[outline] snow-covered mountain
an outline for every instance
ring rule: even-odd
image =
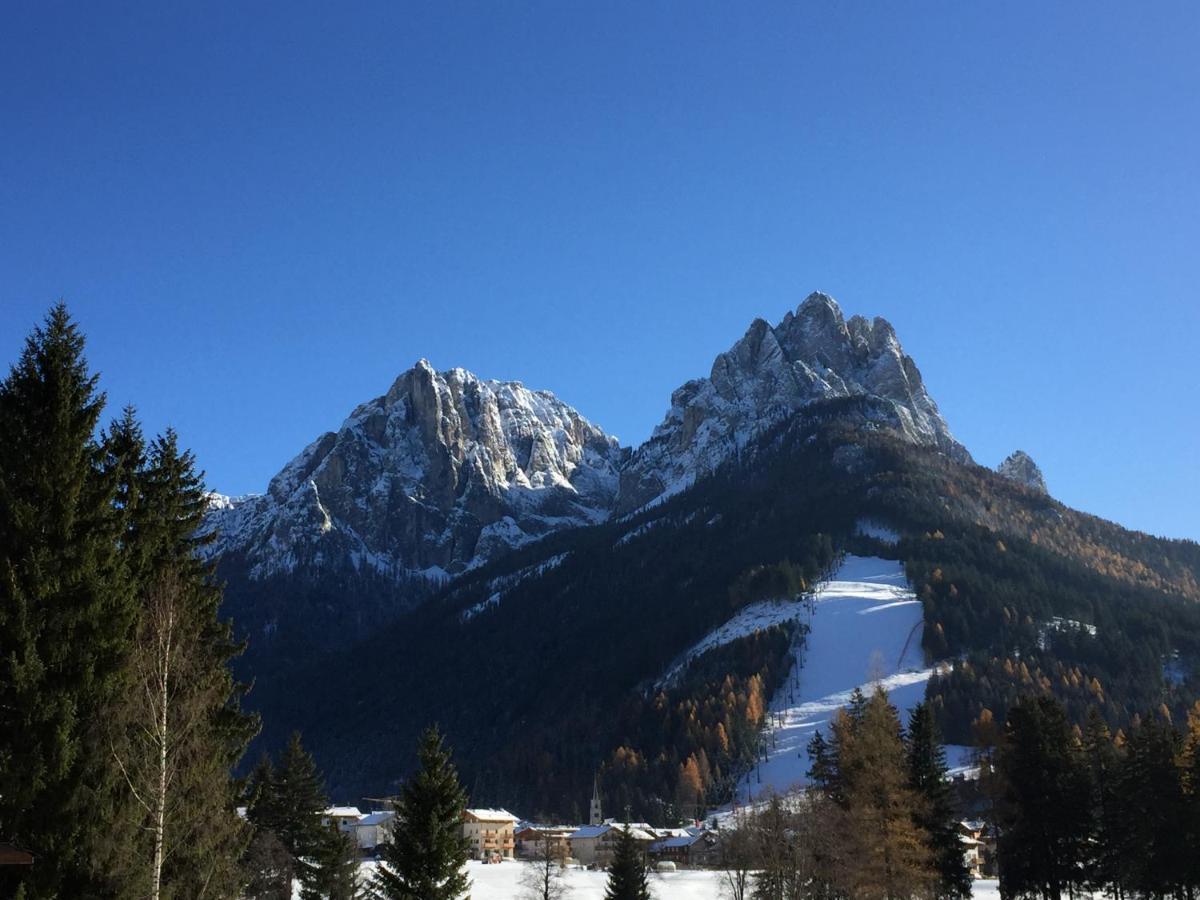
[[[244,554],[251,577],[259,578],[309,565],[366,565],[385,573],[445,576],[559,528],[589,524],[604,519],[615,501],[623,452],[615,440],[548,392],[532,391],[515,382],[485,381],[460,368],[438,373],[423,359],[397,379],[387,393],[355,408],[337,431],[321,435],[273,478],[265,495],[213,501],[209,522],[219,535],[210,552]]]
[[[904,354],[891,325],[885,319],[845,318],[835,300],[816,292],[774,326],[756,319],[743,338],[715,360],[708,378],[689,381],[673,393],[667,415],[648,441],[632,452],[549,393],[531,391],[515,382],[484,381],[460,368],[438,374],[424,359],[400,377],[386,394],[356,408],[338,430],[320,436],[273,479],[266,494],[236,499],[215,497],[209,521],[219,534],[211,552],[242,554],[252,579],[312,566],[370,566],[378,572],[439,577],[463,571],[551,531],[599,522],[678,492],[723,463],[765,429],[819,401],[853,397],[871,398],[874,418],[866,425],[892,428],[912,442],[932,446],[961,461],[970,457],[949,431],[911,358]]]
[[[954,438],[926,389],[915,363],[905,354],[890,323],[881,318],[845,317],[837,303],[826,294],[814,293],[773,327],[760,318],[753,322],[743,338],[715,359],[708,378],[689,381],[673,393],[671,408],[650,439],[636,451],[622,473],[619,509],[624,512],[686,487],[736,453],[763,430],[817,401],[857,396],[878,399],[888,413],[885,423],[913,442],[933,446],[961,461],[970,457]]]

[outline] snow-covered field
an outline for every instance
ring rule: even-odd
[[[720,883],[724,873],[717,871],[694,870],[669,873],[653,873],[650,880],[652,891],[657,900],[716,900],[721,896]],[[514,860],[487,866],[474,861],[468,863],[467,872],[471,881],[470,900],[517,900],[523,895],[520,879],[525,864]],[[569,900],[603,900],[607,881],[607,873],[603,871],[591,871],[581,868],[567,869],[564,882],[569,889]],[[365,880],[373,877],[376,862],[363,863],[362,875]]]
[[[650,880],[651,891],[656,900],[719,900],[723,895],[721,888],[723,873],[718,871],[694,870],[671,873],[654,873]],[[468,864],[467,871],[472,883],[470,894],[471,900],[518,900],[522,895],[520,880],[523,863],[510,861],[496,865],[483,865],[474,861]],[[575,868],[567,871],[565,882],[570,900],[603,900],[608,873]],[[991,881],[976,881],[974,896],[980,900],[999,900],[997,882]],[[363,877],[370,878],[376,863],[370,862],[363,865]]]
[[[737,790],[737,803],[752,802],[769,789],[780,793],[805,782],[809,763],[805,746],[818,728],[826,733],[834,711],[847,704],[855,686],[869,692],[877,680],[887,689],[893,703],[905,714],[923,698],[926,684],[934,669],[924,665],[921,647],[923,612],[921,603],[910,589],[901,562],[873,557],[847,556],[831,580],[816,589],[807,649],[800,652],[790,680],[777,693],[770,706],[772,723],[767,736],[768,760],[747,775]],[[959,754],[950,753],[952,765]]]

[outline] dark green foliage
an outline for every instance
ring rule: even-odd
[[[611,865],[609,866],[605,900],[650,900],[645,857],[644,852],[628,828],[620,829]]]
[[[948,778],[945,756],[936,721],[929,706],[921,702],[911,710],[907,736],[907,749],[909,786],[919,795],[914,818],[916,824],[927,834],[938,876],[935,895],[946,900],[971,897],[971,875],[965,863],[962,844],[959,836],[958,821]]]
[[[1040,897],[1051,900],[1082,887],[1086,843],[1090,829],[1088,772],[1062,705],[1047,697],[1023,698],[1008,714],[1005,740],[998,764],[1006,788],[999,823],[998,858],[1003,897]]]
[[[463,870],[468,857],[468,846],[461,832],[466,796],[437,727],[430,727],[421,735],[418,751],[419,769],[405,783],[402,789],[393,828],[393,840],[381,848],[381,862],[373,888],[377,896],[386,900],[456,900],[468,893],[469,881]]]
[[[103,890],[103,873],[92,869],[117,778],[99,734],[104,712],[119,694],[122,668],[134,613],[128,577],[118,551],[119,518],[113,504],[118,478],[93,436],[104,401],[83,357],[83,338],[60,303],[27,341],[21,356],[0,389],[0,697],[0,831],[34,853],[40,864],[27,871],[0,873],[0,893],[16,892],[15,877],[22,877],[27,898],[88,895]]]
[[[1181,735],[1161,713],[1136,718],[1127,737],[1112,738],[1098,712],[1090,716],[1081,742],[1067,725],[1065,710],[1050,697],[1025,698],[1010,711],[999,758],[1004,794],[998,818],[1001,889],[1002,896],[1051,898],[1081,887],[1119,897],[1192,897],[1200,887],[1200,871],[1194,850],[1200,837],[1200,783],[1194,779],[1200,753],[1200,705],[1189,715],[1187,732]]]
[[[1125,861],[1117,846],[1116,837],[1121,827],[1119,795],[1120,755],[1113,743],[1109,730],[1098,710],[1094,708],[1089,713],[1083,745],[1089,788],[1089,813],[1091,824],[1084,864],[1088,877],[1087,886],[1093,890],[1101,890],[1107,886],[1125,883]]]
[[[838,780],[837,763],[832,751],[820,730],[817,730],[807,745],[808,756],[810,761],[810,768],[806,774],[809,780],[815,787],[831,797],[836,797],[838,793]]]
[[[1130,732],[1118,778],[1115,821],[1111,836],[1115,844],[1113,855],[1119,864],[1119,883],[1125,890],[1147,897],[1178,895],[1188,883],[1189,869],[1197,847],[1192,841],[1197,835],[1189,833],[1188,806],[1200,803],[1193,789],[1190,797],[1185,794],[1183,774],[1176,760],[1181,748],[1180,737],[1169,723],[1155,717],[1149,717]],[[1200,885],[1193,881],[1190,886],[1193,890]]]
[[[294,878],[300,880],[302,893],[307,900],[320,896],[322,871],[319,862],[328,850],[330,828],[322,823],[322,814],[328,804],[319,773],[311,756],[303,747],[299,733],[294,733],[275,767],[265,758],[256,767],[250,779],[247,817],[257,831],[272,834],[288,854],[290,866],[280,873],[280,888]],[[265,880],[260,873],[255,873],[257,880]]]
[[[356,840],[353,833],[344,833],[331,826],[326,832],[325,839],[316,859],[318,866],[315,891],[311,892],[312,897],[324,900],[357,900],[365,894],[359,882],[359,870],[361,861]]]

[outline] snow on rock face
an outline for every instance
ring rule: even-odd
[[[744,447],[757,433],[817,401],[854,396],[873,397],[891,409],[890,424],[911,441],[936,447],[959,460],[970,459],[966,451],[951,435],[911,358],[904,354],[891,325],[881,317],[870,321],[858,315],[846,321],[838,304],[825,294],[815,293],[774,327],[761,319],[755,320],[743,338],[715,360],[708,378],[689,381],[673,393],[669,411],[650,439],[636,451],[622,473],[617,513],[626,512],[684,488]]]
[[[1030,456],[1022,450],[1016,450],[997,467],[997,473],[1041,493],[1049,493],[1041,470]]]
[[[399,377],[386,394],[356,408],[337,431],[321,435],[276,475],[265,494],[235,499],[214,496],[207,523],[220,534],[208,552],[242,552],[253,577],[345,562],[397,575],[433,572],[452,576],[552,531],[599,522],[666,499],[715,469],[765,429],[824,399],[868,397],[869,411],[857,413],[864,428],[885,427],[965,461],[970,457],[949,432],[911,359],[903,353],[892,326],[883,319],[845,318],[832,298],[816,292],[774,326],[757,319],[739,342],[715,359],[708,378],[688,382],[673,393],[670,411],[649,440],[632,453],[550,393],[531,391],[516,382],[485,381],[458,367],[438,374],[424,359]]]
[[[530,391],[519,383],[482,380],[461,368],[438,373],[424,359],[399,377],[385,395],[356,407],[337,432],[322,434],[273,478],[265,495],[213,502],[208,523],[220,533],[210,552],[241,551],[252,561],[251,575],[261,577],[313,562],[344,560],[395,573],[434,569],[453,573],[557,528],[594,523],[606,518],[616,495],[623,452],[616,441],[548,392]]]

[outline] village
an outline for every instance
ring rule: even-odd
[[[587,825],[537,823],[526,820],[504,809],[468,808],[462,814],[462,836],[467,845],[470,860],[483,864],[500,864],[505,862],[554,860],[562,866],[604,870],[612,863],[619,835],[628,831],[640,848],[651,871],[668,872],[684,869],[724,869],[726,864],[723,839],[739,826],[736,816],[726,813],[682,827],[656,827],[644,822],[626,822],[604,817],[598,790],[594,786]],[[376,801],[383,808],[364,813],[356,806],[332,806],[323,811],[323,823],[352,837],[364,861],[377,858],[381,846],[392,841],[391,828],[396,815],[393,800],[382,798]],[[973,879],[996,878],[994,830],[980,820],[964,820],[957,823],[966,865]]]

